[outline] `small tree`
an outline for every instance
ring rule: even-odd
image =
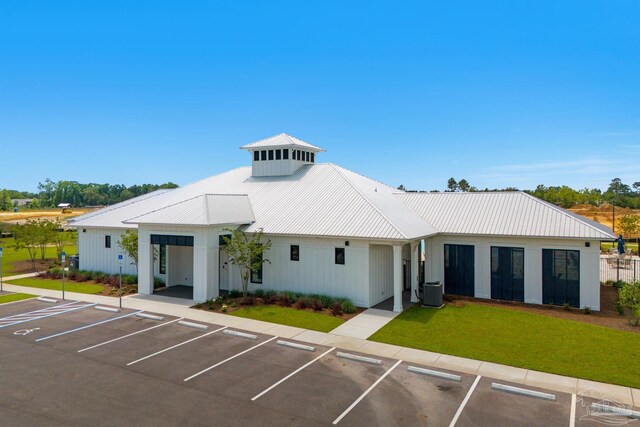
[[[634,324],[636,325],[640,324],[640,281],[637,281],[633,283],[625,283],[619,290],[619,304],[623,307],[629,309],[636,317]]]
[[[118,242],[118,246],[122,249],[133,262],[137,269],[138,259],[138,236],[137,232],[131,230],[127,230],[125,234],[121,236]]]
[[[38,244],[42,260],[46,260],[46,249],[49,244],[54,242],[57,231],[59,224],[55,222],[46,219],[38,221],[33,221],[31,225],[35,227],[38,238]]]
[[[40,229],[36,222],[36,221],[31,220],[26,223],[21,225],[17,225],[14,232],[15,240],[15,249],[17,250],[26,249],[32,264],[33,271],[35,268],[35,260],[36,260],[40,242]]]
[[[55,232],[52,236],[53,242],[55,246],[57,259],[60,260],[63,251],[65,246],[74,244],[77,238],[77,232],[64,232]],[[59,220],[54,221],[55,229],[61,229],[62,225]]]
[[[640,215],[626,215],[621,217],[618,223],[618,226],[620,230],[624,235],[628,236],[636,234],[640,234]]]
[[[239,268],[242,284],[243,297],[247,297],[249,277],[251,271],[260,269],[264,263],[270,263],[270,261],[264,257],[264,253],[270,249],[272,244],[270,240],[262,242],[263,231],[261,230],[255,233],[249,238],[245,232],[239,229],[225,229],[231,233],[231,238],[223,237],[226,245],[222,248],[229,258],[229,262]]]

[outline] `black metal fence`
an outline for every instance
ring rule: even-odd
[[[620,258],[614,256],[610,257],[600,257],[600,282],[615,281],[633,282],[640,280],[640,258],[633,258],[629,257],[625,258]]]

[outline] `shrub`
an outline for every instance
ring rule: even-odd
[[[224,305],[224,303],[221,307],[221,312],[225,313],[226,311],[227,313],[227,305]]]
[[[103,283],[107,284],[108,282],[108,277],[106,274],[99,272],[92,274],[92,279],[98,283]]]
[[[332,304],[330,307],[332,315],[337,316],[338,316],[342,313],[341,312],[342,307],[340,302],[336,301],[332,303]]]
[[[271,304],[276,302],[277,293],[273,290],[268,290],[264,292],[263,298],[263,302],[266,304]]]
[[[84,282],[88,281],[88,277],[87,277],[86,273],[82,272],[82,273],[79,272],[76,276],[75,281],[80,282]]]
[[[564,303],[563,305],[563,309],[566,311],[571,311],[571,307],[569,303]]]
[[[164,286],[165,284],[163,280],[159,278],[154,278],[154,289],[156,289]]]
[[[591,310],[589,306],[585,306],[584,308],[583,306],[583,313],[589,315],[587,314],[591,314],[592,311]]]
[[[126,274],[122,276],[123,285],[124,284],[129,285],[133,285],[137,284],[138,279],[137,276],[133,275]]]
[[[231,302],[230,306],[234,308],[238,307],[237,306],[237,304],[234,300],[233,302]]]
[[[636,327],[640,320],[640,281],[637,281],[633,283],[625,283],[619,290],[618,302],[622,307],[630,310],[636,317]]]
[[[355,312],[356,308],[354,304],[349,299],[345,298],[342,298],[338,299],[339,304],[340,302],[342,312],[346,314],[350,314]]]
[[[312,305],[311,304],[308,298],[304,297],[300,297],[294,304],[294,307],[298,309],[305,309],[310,307]]]
[[[321,300],[317,298],[314,298],[311,302],[311,307],[312,307],[314,311],[321,311],[324,307]]]
[[[291,293],[284,293],[278,296],[278,304],[283,307],[289,307],[291,306],[293,302],[291,297]]]
[[[242,296],[242,292],[237,290],[232,290],[230,291],[229,292],[229,298],[238,298]]]
[[[254,293],[254,296],[258,298],[263,298],[265,294],[265,293],[264,289],[263,289],[259,288],[261,289],[256,289]]]
[[[250,306],[255,304],[255,300],[254,297],[250,296],[246,296],[248,297],[242,297],[240,300],[240,305]]]
[[[321,302],[324,308],[330,308],[335,301],[335,299],[326,295],[319,295],[318,298]]]
[[[622,305],[619,300],[616,303],[616,309],[619,315],[624,315],[625,309]]]

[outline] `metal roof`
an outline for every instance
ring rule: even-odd
[[[395,196],[422,218],[444,234],[494,235],[505,236],[547,237],[593,239],[610,239],[615,237],[610,229],[598,223],[536,198],[523,192],[424,193],[402,192]]]
[[[205,194],[162,207],[150,212],[124,221],[124,223],[135,224],[195,225],[201,226],[218,225],[232,225],[248,224],[255,221],[248,195],[212,194]]]
[[[242,149],[247,149],[281,147],[301,147],[314,152],[321,152],[326,150],[284,133],[282,133],[277,135],[239,147]]]
[[[401,240],[424,237],[438,232],[405,206],[394,195],[395,189],[332,164],[315,163],[303,166],[291,176],[263,177],[251,177],[251,167],[238,168],[152,197],[134,199],[127,204],[116,205],[76,219],[72,224],[78,227],[86,226],[105,227],[135,227],[133,221],[158,221],[160,215],[165,224],[174,221],[188,221],[183,212],[186,205],[166,210],[161,208],[177,205],[206,194],[247,195],[256,222],[247,221],[249,233],[261,229],[268,234],[323,236]],[[188,219],[196,222],[202,220],[195,215]],[[181,219],[171,219],[172,214]],[[132,223],[122,223],[128,220]]]

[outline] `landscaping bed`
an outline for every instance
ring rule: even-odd
[[[618,330],[574,320],[535,313],[494,304],[458,300],[455,304],[448,303],[440,310],[414,307],[402,313],[368,339],[369,340],[414,348],[552,373],[640,388],[640,333]],[[562,308],[549,309],[543,308],[549,312],[563,312]],[[593,315],[580,314],[586,318]]]
[[[309,329],[324,331],[331,330],[363,311],[363,309],[356,307],[347,298],[334,298],[323,295],[308,295],[291,292],[259,291],[244,298],[239,292],[233,291],[226,295],[222,295],[218,298],[194,306],[195,308],[238,316]]]

